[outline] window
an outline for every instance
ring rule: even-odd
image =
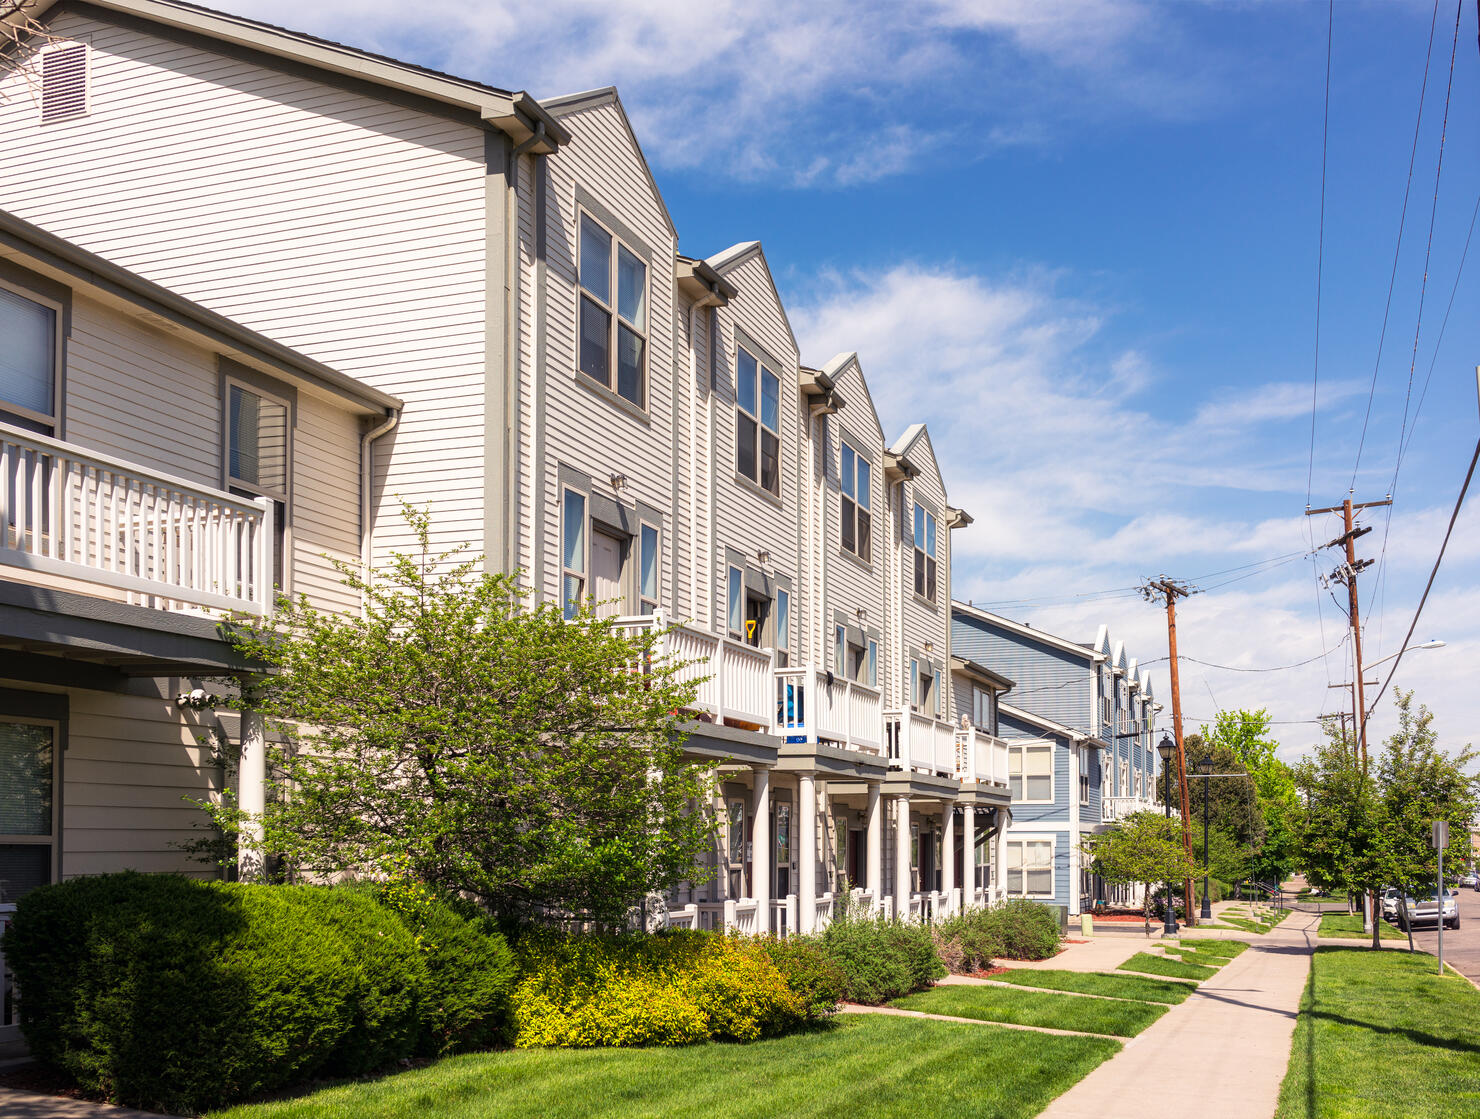
[[[775,495],[780,493],[779,473],[780,381],[776,374],[742,346],[737,348],[737,469],[739,473]]]
[[[744,803],[738,799],[731,799],[728,804],[728,847],[729,861],[733,864],[743,863],[745,854],[744,843]]]
[[[274,503],[274,584],[283,586],[285,540],[290,470],[290,435],[289,406],[282,401],[232,382],[227,382],[227,486],[234,494],[269,498]]]
[[[867,642],[867,685],[872,688],[878,688],[878,643],[876,639],[870,638]]]
[[[972,693],[972,719],[973,725],[987,733],[996,734],[996,719],[995,694],[991,689],[973,686]]]
[[[1052,897],[1054,893],[1053,874],[1053,840],[1007,840],[1006,890],[1010,895],[1036,897]]]
[[[743,573],[739,567],[731,566],[728,571],[727,627],[732,636],[742,637],[744,632],[744,617],[745,599],[743,587]]]
[[[847,653],[847,641],[846,628],[838,624],[835,628],[834,657],[834,669],[837,674],[846,675]]]
[[[914,711],[924,713],[928,710],[938,715],[940,707],[940,673],[932,669],[930,664],[911,657],[910,663],[911,685],[911,706]]]
[[[786,590],[777,588],[775,610],[776,636],[775,645],[778,666],[784,668],[789,666],[790,596]]]
[[[933,603],[936,598],[936,575],[937,571],[936,548],[936,524],[934,515],[917,502],[914,506],[914,566],[915,594]]]
[[[848,836],[847,817],[842,815],[836,815],[834,819],[834,866],[835,874],[834,881],[840,886],[846,878]]]
[[[846,441],[841,446],[841,539],[843,550],[854,554],[866,563],[871,562],[871,466],[865,458],[857,454]]]
[[[88,107],[88,46],[84,43],[63,43],[50,46],[40,56],[41,81],[41,119],[43,123],[86,114]]]
[[[911,826],[910,864],[912,870],[917,870],[920,862],[920,825],[912,822]]]
[[[661,564],[660,533],[657,527],[644,522],[640,529],[640,553],[638,579],[639,603],[638,614],[649,615],[657,611],[659,603],[659,575]]]
[[[936,718],[942,718],[944,713],[943,708],[945,694],[942,685],[942,674],[940,670],[936,670],[933,675],[933,681],[931,692],[933,699],[933,713]]]
[[[24,296],[0,284],[0,338],[5,339],[0,351],[0,420],[48,435],[54,434],[57,414],[56,391],[57,382],[59,311],[57,307]]]
[[[1119,761],[1117,791],[1117,796],[1130,796],[1129,766],[1127,761]]]
[[[563,493],[562,510],[562,598],[564,617],[568,620],[574,618],[580,609],[585,595],[587,562],[586,557],[586,500],[584,495],[568,489]]]
[[[1053,746],[1048,744],[1009,745],[1009,783],[1010,795],[1014,801],[1033,802],[1051,802],[1053,798]]]
[[[580,296],[580,333],[579,368],[585,375],[640,408],[645,407],[647,267],[644,261],[587,213],[580,216],[579,270]]]
[[[846,649],[846,675],[849,680],[859,683],[866,683],[869,669],[867,645],[848,642]]]
[[[1081,766],[1079,774],[1079,801],[1082,806],[1090,804],[1091,777],[1088,769],[1089,755],[1084,755],[1081,760]]]
[[[55,856],[56,802],[55,793],[55,725],[7,718],[0,721],[0,788],[6,791],[0,802],[0,902],[13,903],[31,890],[52,881]]]

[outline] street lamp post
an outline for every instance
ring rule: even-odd
[[[1210,755],[1200,760],[1196,765],[1198,775],[1204,779],[1204,855],[1205,873],[1203,885],[1203,893],[1200,910],[1200,920],[1210,921],[1212,917],[1210,898],[1209,837],[1209,815],[1210,787],[1209,780],[1215,765]]]
[[[1170,817],[1170,761],[1175,751],[1175,746],[1169,736],[1164,734],[1163,738],[1157,747],[1157,751],[1162,761],[1164,815],[1169,821]],[[1170,881],[1166,885],[1164,908],[1164,936],[1175,936],[1179,930],[1175,915],[1173,887]]]

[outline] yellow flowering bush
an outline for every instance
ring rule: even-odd
[[[522,975],[512,997],[515,1045],[522,1047],[674,1046],[714,1039],[747,1041],[779,1034],[804,1022],[809,1016],[808,1004],[790,989],[786,979],[756,944],[737,938],[684,930],[651,936],[528,933],[518,946]]]

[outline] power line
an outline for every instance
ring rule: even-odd
[[[1394,677],[1418,623],[1441,564],[1477,464],[1480,460],[1480,442],[1477,442],[1476,448],[1447,526],[1445,535],[1412,621],[1403,642],[1386,679],[1367,711],[1367,717],[1374,710]]]
[[[1345,645],[1348,636],[1344,635],[1343,640],[1334,647],[1306,660],[1287,665],[1255,668],[1223,665],[1204,661],[1184,655],[1179,655],[1179,660],[1195,663],[1202,666],[1227,671],[1247,673],[1262,673],[1286,671],[1314,663],[1334,653]],[[1168,661],[1169,657],[1161,657],[1150,661],[1142,662],[1142,666]]]

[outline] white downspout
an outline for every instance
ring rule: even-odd
[[[372,578],[373,537],[372,498],[374,454],[373,449],[374,442],[393,431],[399,423],[400,415],[399,410],[387,409],[386,420],[362,433],[360,443],[361,482],[360,493],[361,575],[367,589],[361,596],[361,612],[363,617],[368,610],[368,586]]]

